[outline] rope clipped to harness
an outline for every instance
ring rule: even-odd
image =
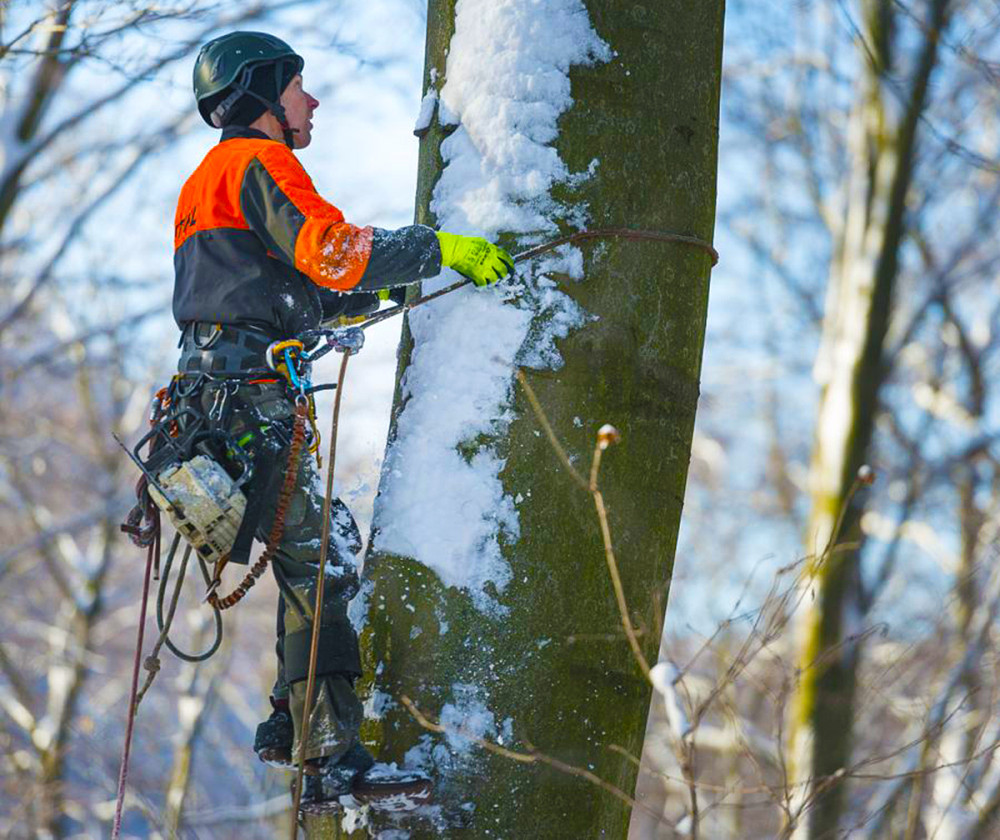
[[[327,561],[329,548],[337,436],[340,410],[347,365],[352,352],[349,348],[344,353],[340,368],[332,417],[329,447],[329,460],[322,516],[322,530],[320,556],[317,571],[308,672],[302,728],[297,765],[296,779],[293,785],[293,816],[298,814],[303,788],[305,757],[312,717],[313,698],[315,689],[320,631],[322,623],[323,603]],[[297,823],[292,819],[292,840],[298,836]]]
[[[220,597],[213,587],[206,600],[216,609],[221,610],[229,609],[240,602],[263,574],[277,552],[279,544],[284,532],[284,521],[294,492],[299,465],[306,434],[306,427],[309,411],[308,401],[301,397],[296,400],[293,426],[285,474],[276,505],[274,519],[264,551],[240,583],[230,594]],[[217,587],[219,581],[217,577],[212,586]]]

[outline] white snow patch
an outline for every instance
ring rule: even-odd
[[[513,718],[508,716],[502,723],[496,737],[497,743],[501,745],[507,745],[512,743],[513,739]]]
[[[347,610],[348,617],[355,632],[360,635],[366,625],[371,596],[374,588],[373,582],[369,580],[364,580],[361,584],[359,593],[349,602]]]
[[[367,720],[381,720],[387,710],[391,709],[396,705],[391,695],[378,689],[374,689],[371,694],[366,700],[364,704],[364,715]]]
[[[483,689],[469,684],[456,683],[452,688],[454,701],[444,704],[439,720],[449,730],[443,743],[436,736],[422,735],[417,744],[405,753],[403,763],[405,767],[421,770],[425,772],[447,774],[459,766],[475,760],[475,738],[494,739],[501,743],[511,743],[513,739],[513,720],[509,718],[498,727],[494,716],[485,705]]]
[[[446,738],[448,743],[454,751],[463,754],[469,753],[477,739],[496,736],[497,728],[495,717],[482,699],[483,691],[476,685],[457,683],[451,688],[456,701],[447,703],[441,708],[440,723],[447,729]]]
[[[348,834],[362,830],[367,827],[369,822],[368,817],[369,808],[346,808],[342,820],[342,827]]]
[[[421,101],[420,108],[413,130],[414,134],[420,135],[430,128],[435,109],[438,99],[437,91],[431,87]]]
[[[440,125],[446,128],[453,128],[460,124],[460,117],[443,101],[439,97],[438,104],[438,120]]]
[[[546,273],[583,278],[582,254],[568,248],[518,272],[519,277],[485,290],[463,289],[410,314],[415,349],[403,385],[405,404],[386,461],[374,518],[378,529],[376,550],[412,557],[435,571],[446,585],[467,588],[481,610],[502,611],[485,586],[501,591],[511,577],[500,546],[519,537],[517,512],[498,478],[505,463],[490,446],[509,424],[513,366],[557,367],[562,363],[554,342],[585,322],[587,317]],[[582,0],[457,0],[455,34],[450,45],[445,82],[438,96],[438,120],[458,127],[441,145],[444,168],[431,204],[443,230],[495,239],[500,232],[519,234],[529,243],[557,235],[559,217],[582,225],[585,213],[568,214],[548,194],[555,183],[574,178],[551,145],[558,135],[557,119],[571,106],[569,74],[570,66],[610,59],[611,52],[592,29]],[[459,279],[449,270],[424,284],[425,293]]]
[[[680,741],[690,735],[690,723],[683,707],[683,703],[676,689],[676,684],[681,679],[681,674],[674,664],[669,662],[660,662],[650,670],[650,679],[655,690],[662,696],[668,724],[672,736]]]
[[[448,757],[447,748],[440,744],[435,744],[433,738],[429,735],[422,735],[415,746],[408,750],[404,755],[403,764],[407,767],[429,771],[441,765],[441,761],[446,761]]]

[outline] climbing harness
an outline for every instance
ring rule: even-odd
[[[313,329],[295,338],[267,343],[260,331],[213,323],[205,335],[202,325],[190,325],[190,335],[179,364],[181,372],[153,398],[149,432],[130,450],[118,441],[142,473],[136,487],[137,503],[121,526],[136,545],[148,549],[140,618],[112,839],[119,837],[135,715],[138,705],[159,670],[159,650],[164,644],[182,660],[201,662],[215,653],[223,640],[221,612],[240,602],[272,562],[284,532],[284,522],[295,488],[303,448],[320,460],[314,393],[335,387],[336,392],[329,446],[329,459],[306,691],[306,709],[311,708],[316,678],[339,412],[348,358],[364,346],[363,330],[472,283],[465,279],[339,329]],[[295,395],[293,420],[283,478],[264,552],[231,593],[220,597],[221,574],[242,531],[248,502],[242,490],[253,476],[254,464],[239,442],[223,430],[231,401],[241,386],[281,382]],[[169,632],[192,549],[196,553],[208,590],[205,599],[215,612],[216,638],[206,650],[197,654],[185,653],[170,641]],[[689,235],[618,228],[605,228],[574,233],[528,249],[513,257],[515,265],[577,241],[610,238],[668,242],[691,246],[709,254],[714,267],[720,256],[709,243]],[[156,610],[160,636],[145,664],[149,675],[140,693],[138,686],[144,627],[151,577],[160,581]],[[313,386],[308,375],[312,363],[335,348],[344,354],[337,384]],[[311,714],[305,713],[293,796],[296,813],[301,796],[305,754]],[[162,610],[172,565],[182,537],[188,540],[166,618]],[[161,511],[166,513],[177,530],[160,576]],[[217,385],[208,413],[178,404],[196,397],[208,382]],[[211,575],[206,565],[215,564]]]

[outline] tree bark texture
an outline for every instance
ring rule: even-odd
[[[421,741],[435,752],[438,823],[416,818],[405,825],[416,837],[625,837],[630,807],[597,785],[538,761],[521,763],[474,747],[465,753],[421,728],[398,701],[403,694],[435,717],[460,683],[484,690],[497,722],[510,721],[503,745],[522,752],[535,750],[592,773],[631,796],[637,767],[613,747],[640,754],[651,690],[628,649],[606,566],[600,528],[591,497],[574,483],[559,463],[521,391],[516,392],[515,419],[497,448],[506,459],[503,487],[519,501],[520,540],[503,548],[514,578],[497,599],[510,611],[500,618],[482,614],[465,591],[445,587],[431,570],[407,558],[372,554],[365,575],[373,586],[363,644],[368,672],[364,689],[391,698],[380,719],[367,723],[366,740],[383,759],[398,760]],[[583,246],[586,280],[562,286],[594,319],[559,344],[566,365],[559,370],[525,372],[557,434],[585,474],[600,425],[611,422],[622,432],[622,442],[604,455],[601,483],[633,623],[647,631],[641,640],[646,659],[655,661],[680,520],[697,401],[708,297],[710,260],[704,252],[684,245],[611,240]],[[559,203],[589,207],[590,228],[619,227],[685,233],[711,242],[714,225],[724,3],[586,1],[593,28],[617,53],[610,62],[570,71],[574,106],[562,116],[556,148],[572,172],[600,161],[591,179],[556,191]],[[454,0],[430,0],[426,79],[434,67],[440,84],[454,22]],[[427,204],[441,171],[440,142],[445,130],[435,124],[421,142],[417,221],[434,223]],[[408,347],[403,347],[400,375],[406,370]]]

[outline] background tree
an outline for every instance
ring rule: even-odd
[[[695,481],[687,502],[690,524],[703,520],[681,548],[705,575],[712,555],[728,559],[714,579],[739,604],[693,664],[692,680],[709,676],[706,688],[690,685],[693,716],[712,700],[702,727],[730,719],[726,738],[711,730],[698,757],[705,784],[735,784],[715,807],[738,809],[743,833],[793,831],[824,837],[855,830],[867,836],[919,836],[947,830],[941,807],[966,826],[985,825],[982,750],[991,750],[993,734],[977,724],[991,711],[992,632],[987,621],[968,629],[970,597],[980,621],[991,615],[990,551],[972,549],[991,508],[996,414],[983,373],[995,355],[995,225],[989,207],[996,194],[994,32],[986,10],[973,4],[809,3],[778,24],[741,3],[732,3],[730,13],[722,179],[730,187],[720,207],[726,261],[720,271],[707,353],[710,360],[740,358],[740,365],[710,364],[697,436]],[[750,583],[763,608],[732,584],[734,557],[764,565],[771,550],[783,559],[785,583],[809,568],[799,597],[777,600]],[[854,495],[838,533],[828,539],[861,464],[873,465],[878,482]],[[780,608],[782,617],[769,632],[766,663],[746,656],[767,627],[767,611]],[[667,655],[684,664],[697,652],[676,624]],[[727,283],[730,257],[754,266],[738,287]],[[737,430],[722,407],[735,401],[746,407],[745,423]],[[806,563],[792,563],[795,538],[807,533]],[[670,782],[674,814],[688,797],[687,788]],[[746,793],[750,778],[767,787],[764,802]],[[755,821],[770,809],[773,823]]]
[[[800,614],[803,627],[799,647],[800,681],[792,698],[789,751],[790,783],[800,785],[801,803],[814,799],[799,834],[817,838],[836,830],[844,805],[844,792],[835,777],[849,762],[859,652],[855,647],[865,609],[860,570],[860,522],[864,494],[851,498],[860,470],[868,460],[886,370],[885,345],[900,267],[900,252],[907,234],[907,209],[914,172],[918,131],[927,108],[929,83],[938,61],[938,45],[945,32],[949,3],[945,0],[930,3],[912,64],[903,70],[905,82],[898,81],[896,7],[888,0],[863,3],[863,27],[857,35],[858,48],[864,51],[846,137],[847,175],[838,213],[829,215],[833,249],[822,340],[816,370],[820,393],[810,479],[812,498],[806,550],[815,557],[809,586],[814,588],[815,605]]]

